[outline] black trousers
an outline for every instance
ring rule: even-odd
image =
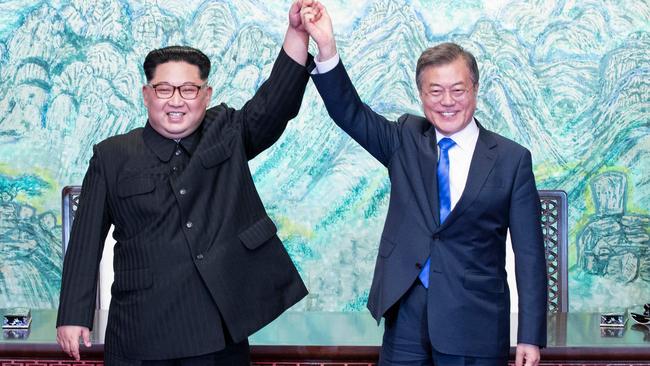
[[[142,366],[250,366],[251,362],[250,357],[250,350],[248,340],[245,340],[239,343],[229,343],[224,350],[204,355],[191,357],[167,360],[148,360],[142,361]]]
[[[250,357],[250,350],[248,340],[237,343],[228,342],[225,349],[216,352],[203,355],[173,359],[157,360],[138,360],[126,359],[107,353],[106,352],[104,361],[106,366],[250,366],[251,362]]]

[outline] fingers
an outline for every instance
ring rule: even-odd
[[[303,6],[300,11],[301,16],[303,23],[311,23],[314,18],[314,12],[313,8],[309,7]]]
[[[70,332],[66,337],[65,344],[66,342],[67,347],[67,351],[68,355],[75,359],[76,361],[80,361],[79,346],[79,332]]]
[[[526,358],[526,366],[538,366],[540,360],[539,353],[536,354],[538,355],[528,355]]]
[[[57,336],[56,338],[57,342],[61,347],[64,352],[77,361],[80,361],[79,342],[80,337],[83,337],[85,345],[90,347],[90,342],[89,329],[84,327],[72,326],[61,326],[57,328]]]
[[[289,12],[289,20],[291,27],[292,27],[301,31],[305,31],[305,22],[313,23],[318,22],[321,17],[321,12],[318,6],[323,7],[320,3],[314,0],[294,0],[294,1]],[[312,14],[304,18],[303,13]]]
[[[524,360],[524,350],[517,346],[516,351],[515,366],[523,366]]]
[[[316,8],[303,6],[301,10],[301,15],[302,21],[304,24],[309,23],[315,23],[319,21],[322,15],[320,11]]]
[[[61,336],[60,333],[60,332],[57,328],[57,333],[56,340],[59,345],[60,345],[63,352],[69,355],[69,347],[68,345]]]
[[[82,330],[82,338],[85,346],[87,347],[91,347],[90,337],[90,333],[89,329],[85,328],[83,329]]]
[[[69,354],[67,355],[72,356],[70,352],[70,346],[67,338],[67,334],[65,332],[62,328],[57,328],[57,336],[56,338],[57,342],[61,347],[64,353]]]
[[[318,8],[314,8],[315,10],[315,16],[313,20],[313,22],[317,22],[321,19],[322,15],[322,13]],[[319,3],[318,3],[319,5],[321,4]]]
[[[79,348],[79,342],[77,337],[75,341],[69,338],[63,337],[59,338],[57,335],[57,341],[62,348],[63,351],[71,357],[75,359],[76,361],[80,361]]]
[[[302,0],[294,0],[290,9],[290,14],[298,13],[299,12],[301,7],[302,7]]]
[[[317,2],[312,6],[315,8],[320,12],[326,12],[326,9],[322,3],[318,2]]]
[[[540,354],[539,347],[534,345],[524,344],[518,344],[516,350],[515,366],[538,366],[540,359]]]
[[[302,0],[295,0],[292,4],[292,5],[289,11],[289,15],[290,19],[299,15],[302,6],[301,3]]]

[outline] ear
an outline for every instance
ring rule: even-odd
[[[426,97],[425,93],[423,89],[424,88],[418,88],[418,94],[420,98],[420,99],[423,103]]]
[[[150,96],[147,89],[149,89],[149,87],[145,85],[142,87],[143,102],[146,108],[149,108],[150,102]]]

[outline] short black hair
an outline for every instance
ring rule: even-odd
[[[146,55],[143,65],[145,75],[148,82],[152,80],[156,69],[158,65],[169,62],[186,62],[199,68],[200,78],[204,81],[208,79],[211,66],[211,63],[208,57],[201,51],[192,47],[175,45],[153,50]]]

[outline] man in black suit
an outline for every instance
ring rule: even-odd
[[[79,361],[79,338],[89,347],[89,331],[93,322],[98,266],[109,225],[114,224],[114,280],[105,339],[105,365],[248,365],[250,361],[247,337],[271,321],[306,295],[307,291],[287,252],[276,234],[276,227],[267,215],[253,183],[247,162],[273,144],[299,110],[309,76],[306,69],[308,36],[301,24],[298,1],[292,5],[284,44],[268,79],[240,111],[222,104],[207,110],[213,89],[207,84],[210,62],[202,52],[188,47],[174,46],[150,51],[143,64],[147,80],[142,90],[149,117],[145,127],[103,141],[96,145],[83,183],[80,204],[73,226],[65,259],[57,324],[57,340],[65,352]]]
[[[385,329],[379,365],[508,365],[510,302],[505,268],[506,234],[510,230],[515,259],[519,304],[516,365],[537,365],[540,357],[539,348],[546,344],[546,268],[540,221],[540,205],[533,174],[530,152],[516,143],[485,129],[474,118],[479,81],[478,67],[473,55],[455,44],[447,43],[425,50],[417,62],[416,81],[425,117],[404,114],[395,122],[390,122],[362,102],[338,57],[330,19],[322,4],[304,0],[302,14],[305,27],[317,44],[316,70],[312,78],[332,119],[346,132],[387,168],[391,182],[391,196],[367,307],[378,322],[385,316]]]

